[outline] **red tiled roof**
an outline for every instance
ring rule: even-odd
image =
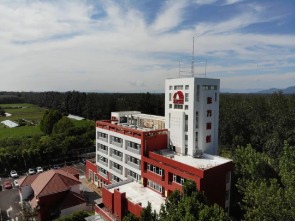
[[[69,167],[64,167],[59,169],[62,170],[71,174],[78,174],[81,172],[76,168],[72,167],[68,166]]]
[[[85,203],[87,202],[78,194],[74,192],[71,191],[70,190],[64,200],[59,207],[60,211],[61,210],[68,208]]]
[[[40,174],[37,178],[31,185],[35,196],[40,196],[52,193],[60,192],[61,191],[66,190],[70,187],[81,183],[75,176],[62,170],[50,170]]]
[[[20,187],[22,187],[26,186],[31,185],[34,181],[40,174],[34,174],[36,175],[32,175],[26,176],[20,179],[18,179],[18,183]]]

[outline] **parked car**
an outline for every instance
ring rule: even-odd
[[[37,173],[36,172],[34,169],[30,168],[28,171],[29,175],[33,175]]]
[[[36,168],[37,172],[38,173],[42,173],[44,171],[42,167],[38,167]]]
[[[86,160],[83,158],[81,158],[81,163],[86,164]]]
[[[55,166],[54,164],[53,169],[59,169],[59,168],[56,164]]]
[[[10,177],[15,178],[19,177],[18,176],[17,172],[14,170],[13,169],[10,173]]]
[[[14,185],[15,187],[19,187],[18,181],[16,180],[14,180]]]
[[[12,188],[12,184],[8,181],[5,181],[4,184],[5,189],[11,189]]]

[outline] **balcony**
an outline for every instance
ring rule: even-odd
[[[110,143],[118,147],[122,148],[122,143],[118,143],[118,142],[113,141]]]
[[[99,175],[100,175],[105,178],[108,179],[108,175],[100,171],[99,170]]]
[[[108,138],[106,137],[107,138],[103,137],[99,137],[98,139],[102,141],[108,142]]]
[[[142,169],[141,168],[141,164],[139,165],[132,162],[129,162],[128,160],[127,165],[128,165],[138,170]]]
[[[120,156],[118,156],[114,154],[111,155],[111,156],[116,159],[120,161],[122,161],[122,157]]]
[[[108,150],[103,150],[105,149],[98,148],[98,151],[108,155]]]
[[[112,167],[110,168],[119,174],[122,175],[122,169],[115,168],[113,165]]]
[[[140,154],[139,155],[141,154],[141,149],[139,149],[127,146],[127,150],[136,154]]]
[[[108,162],[105,162],[101,160],[99,160],[98,163],[108,167]]]

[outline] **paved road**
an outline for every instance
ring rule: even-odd
[[[3,220],[9,220],[14,221],[18,220],[18,215],[21,209],[21,207],[19,203],[20,199],[19,194],[19,189],[14,186],[13,182],[15,179],[19,179],[23,177],[28,175],[28,173],[22,173],[24,174],[19,174],[19,178],[12,178],[8,176],[0,178],[0,209],[2,210],[3,214]],[[81,172],[80,175],[81,178],[85,177],[85,164],[80,163],[76,163],[74,164],[70,164],[67,166],[72,166],[76,168]],[[12,189],[5,189],[3,185],[5,181],[8,181],[12,183],[13,187]],[[92,194],[89,194],[93,200],[97,200],[98,198],[97,196],[93,196]],[[88,189],[83,186],[82,190],[86,190],[89,191]]]

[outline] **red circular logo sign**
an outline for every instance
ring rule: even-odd
[[[182,92],[180,91],[179,91],[175,93],[173,99],[173,103],[176,104],[184,104],[184,96]]]

